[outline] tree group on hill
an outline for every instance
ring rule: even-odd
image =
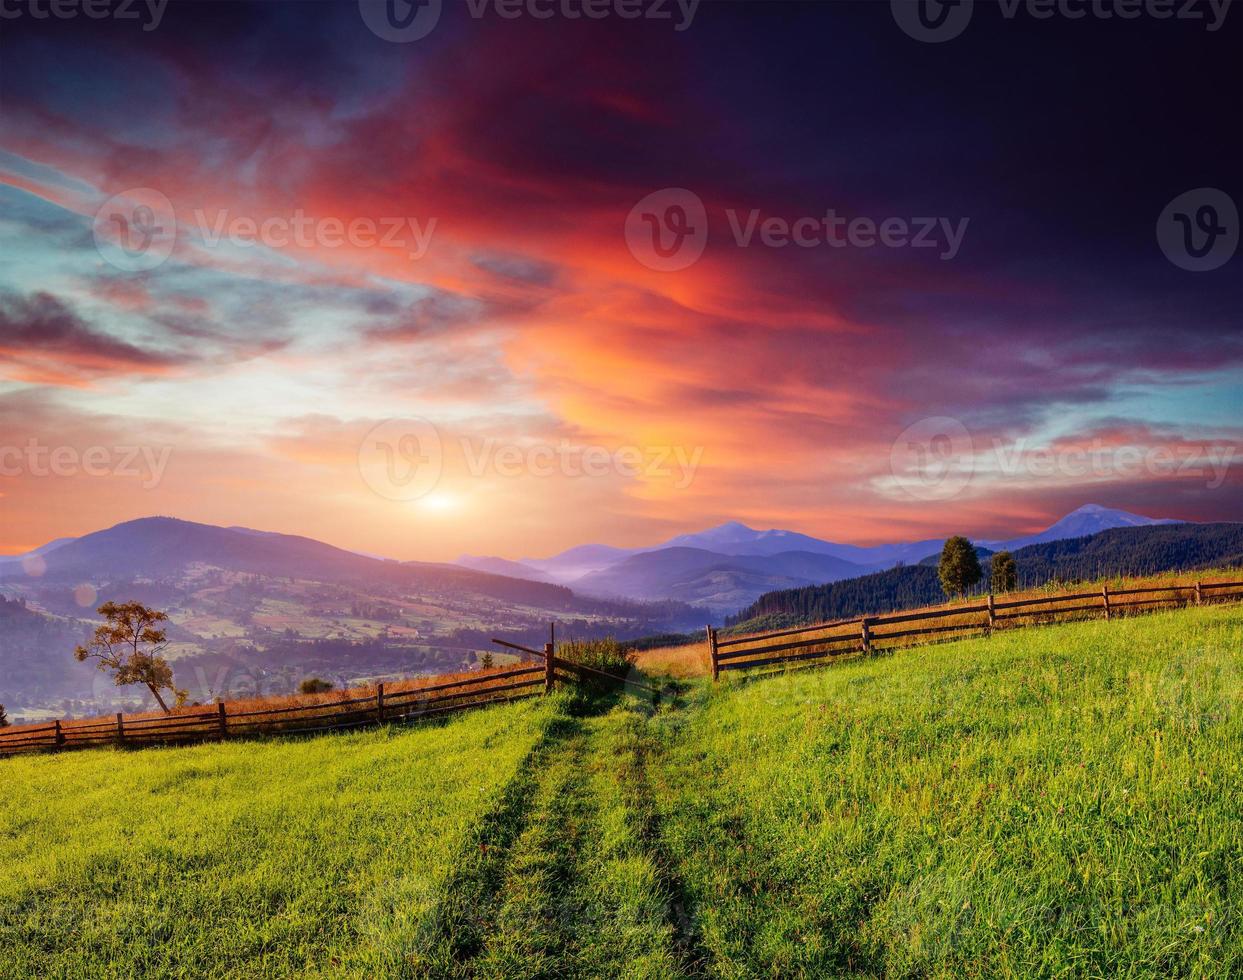
[[[1005,593],[1017,589],[1017,565],[1012,554],[1007,551],[999,551],[994,554],[991,559],[990,591],[994,593]]]
[[[955,535],[946,540],[938,567],[938,576],[945,594],[949,597],[963,596],[982,579],[983,573],[974,546],[966,537]]]

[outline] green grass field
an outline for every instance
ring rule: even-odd
[[[398,974],[442,897],[440,889],[504,794],[524,759],[536,748],[557,716],[556,704],[528,701],[413,729],[389,729],[321,738],[135,751],[93,750],[48,757],[6,760],[0,772],[0,976],[28,978],[371,976]]]
[[[672,724],[663,768],[665,828],[715,973],[722,976],[1075,976],[1094,977],[1243,976],[1243,619],[1237,606],[1017,631],[727,687]]]
[[[718,688],[692,680],[656,702],[628,695],[554,697],[415,728],[311,739],[130,752],[96,751],[0,762],[0,977],[394,976],[407,977],[1226,977],[1243,975],[1243,609],[1222,607],[1031,629],[765,677],[731,677]]]

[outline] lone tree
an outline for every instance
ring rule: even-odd
[[[5,709],[3,705],[0,705],[0,728],[8,727],[9,723]]]
[[[945,542],[939,563],[938,572],[941,585],[947,596],[951,597],[963,595],[982,579],[982,571],[978,557],[972,544],[965,536],[952,536]]]
[[[300,692],[305,695],[310,695],[331,692],[334,686],[331,682],[317,677],[312,677],[302,681],[299,688]]]
[[[1017,568],[1016,563],[1011,553],[1007,551],[999,551],[992,556],[991,563],[991,585],[992,591],[1002,593],[1012,591],[1017,587]]]
[[[107,602],[97,610],[107,621],[96,628],[89,646],[78,646],[73,654],[80,663],[90,659],[98,660],[98,669],[113,672],[116,686],[143,684],[148,688],[164,712],[168,714],[171,710],[160,692],[165,689],[173,694],[178,707],[186,701],[187,692],[174,687],[172,668],[159,653],[166,641],[166,631],[157,625],[169,619],[164,612],[150,609],[137,602],[121,603]]]

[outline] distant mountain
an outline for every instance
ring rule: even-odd
[[[553,578],[545,572],[523,563],[494,557],[463,555],[456,560],[457,565],[486,573],[539,582],[554,582]]]
[[[548,575],[556,581],[567,584],[583,576],[607,567],[642,549],[629,549],[597,544],[587,544],[574,547],[548,559],[523,558],[518,563]]]
[[[96,610],[104,601],[139,601],[169,613],[169,650],[179,682],[190,686],[194,698],[212,698],[224,692],[242,696],[260,682],[270,692],[291,691],[312,673],[346,685],[371,679],[468,669],[495,636],[526,644],[542,643],[553,620],[575,637],[615,636],[625,638],[700,626],[704,613],[673,601],[638,603],[578,596],[564,586],[442,564],[392,561],[367,557],[308,538],[242,528],[226,528],[167,518],[148,518],[122,524],[47,548],[36,565],[18,560],[0,564],[0,701],[12,710],[65,711],[62,699],[77,701],[72,711],[101,711],[114,696],[142,698],[131,690],[115,691],[93,668],[75,663],[71,651],[99,621]]]
[[[1118,528],[1176,524],[1181,522],[1171,519],[1156,519],[1094,504],[1088,504],[1079,508],[1041,532],[1032,535],[1017,537],[1004,542],[984,543],[994,551],[1003,549],[1013,550],[1036,544],[1059,540],[1083,537]]]
[[[791,551],[768,555],[726,555],[693,547],[671,547],[632,555],[607,568],[575,581],[574,588],[580,594],[652,600],[669,599],[695,604],[716,612],[733,611],[740,596],[746,603],[774,585],[789,587],[816,582],[827,582],[862,573],[863,567],[829,555],[803,551]]]
[[[1034,544],[1013,551],[1021,587],[1039,586],[1051,581],[1069,582],[1117,576],[1149,574],[1166,571],[1187,571],[1211,567],[1243,567],[1243,523],[1173,524],[1155,523],[1145,526],[1114,528],[1089,536]],[[773,592],[763,596],[726,621],[733,624],[762,619],[767,623],[798,624],[888,612],[944,601],[933,557],[926,562],[828,584]],[[978,549],[986,577],[978,590],[987,591],[988,549]]]
[[[126,522],[70,541],[42,554],[45,566],[40,577],[49,581],[98,582],[109,579],[141,577],[156,578],[184,572],[192,564],[230,571],[329,582],[359,580],[447,588],[559,607],[570,601],[573,595],[564,587],[497,576],[445,564],[389,561],[367,557],[305,537],[207,525],[162,516]],[[20,564],[0,565],[0,581],[25,578],[27,573]]]
[[[21,555],[11,556],[0,556],[0,567],[8,563],[20,563],[34,557],[43,555],[78,539],[71,537],[61,537]]]
[[[633,599],[672,598],[719,610],[738,598],[746,604],[768,591],[804,584],[821,584],[902,564],[913,565],[940,553],[945,538],[866,546],[840,544],[785,529],[757,530],[735,520],[703,531],[679,535],[651,548],[624,548],[595,544],[581,545],[547,559],[523,559],[520,563],[493,557],[463,556],[458,565],[536,581],[551,581],[572,587],[575,591]],[[1104,529],[1174,523],[1089,503],[1039,533],[999,541],[979,540],[976,545],[988,552],[1100,532]],[[794,554],[821,556],[837,560],[821,569],[805,562],[795,569],[779,556]],[[694,558],[682,553],[685,549],[695,553]],[[737,562],[742,557],[762,560]]]
[[[705,531],[678,536],[652,550],[660,550],[679,547],[693,547],[728,555],[770,555],[798,551],[832,556],[856,565],[883,566],[901,561],[917,560],[932,550],[941,548],[942,539],[864,547],[831,542],[788,530],[756,530],[738,522],[730,522]]]

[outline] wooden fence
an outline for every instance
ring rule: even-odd
[[[713,682],[719,681],[720,672],[804,661],[824,660],[847,654],[866,654],[881,649],[918,645],[936,639],[950,639],[1043,621],[1082,618],[1095,614],[1108,618],[1160,606],[1174,607],[1218,601],[1243,599],[1243,582],[1192,583],[1110,590],[1108,584],[1099,590],[1000,601],[990,593],[983,601],[968,605],[838,621],[738,638],[719,639],[716,628],[707,627],[707,638]]]
[[[401,723],[521,698],[552,689],[554,658],[542,663],[521,662],[514,667],[449,682],[389,691],[380,683],[373,694],[279,707],[230,711],[225,703],[162,717],[126,718],[122,713],[106,719],[68,722],[57,721],[41,726],[24,726],[9,732],[0,731],[0,757],[30,751],[51,751],[112,745],[135,747],[156,744],[180,744],[269,735],[310,734],[387,723]]]

